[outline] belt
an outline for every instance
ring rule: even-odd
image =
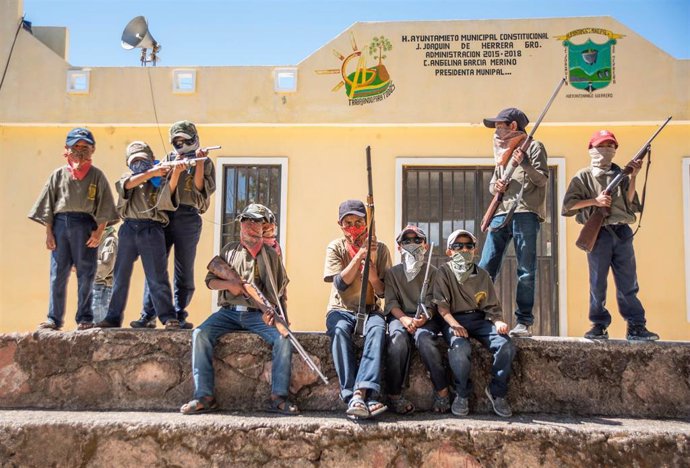
[[[230,305],[226,307],[230,310],[233,310],[239,312],[261,312],[261,309],[246,306],[240,305]]]
[[[94,217],[90,214],[85,212],[62,212],[55,215],[55,219],[85,220],[93,221]]]

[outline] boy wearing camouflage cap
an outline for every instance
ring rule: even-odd
[[[68,163],[53,172],[44,187],[41,194],[27,217],[46,226],[46,248],[51,251],[50,284],[50,300],[47,320],[39,325],[39,329],[59,330],[63,326],[67,283],[72,267],[76,267],[78,283],[78,304],[76,318],[80,330],[93,327],[92,289],[97,263],[97,251],[105,225],[115,225],[119,220],[108,181],[102,171],[92,165],[92,156],[95,151],[95,140],[92,133],[86,128],[74,128],[67,134],[64,155]]]
[[[204,159],[180,174],[176,192],[179,202],[177,209],[167,213],[169,221],[164,230],[167,257],[174,245],[174,264],[173,287],[176,317],[180,322],[181,328],[192,328],[192,324],[186,321],[188,314],[186,308],[190,303],[195,290],[194,275],[194,266],[197,248],[202,228],[202,214],[208,209],[211,195],[216,191],[214,163],[209,159]],[[169,130],[169,138],[175,151],[165,158],[170,161],[193,157],[198,158],[207,157],[207,152],[200,148],[199,138],[196,126],[187,120],[174,123]],[[140,318],[130,323],[133,328],[155,328],[156,310],[147,284],[145,284],[143,307]]]
[[[136,260],[140,255],[146,277],[146,281],[151,287],[152,297],[159,318],[167,329],[179,329],[179,325],[172,302],[172,296],[167,271],[165,248],[164,227],[169,222],[168,213],[175,210],[179,202],[176,189],[183,166],[177,166],[172,169],[154,164],[154,157],[151,149],[145,142],[135,141],[128,146],[126,152],[126,163],[131,171],[124,174],[115,184],[119,196],[117,209],[124,222],[119,231],[119,242],[118,253],[115,263],[112,297],[106,317],[95,326],[103,328],[120,327],[127,301],[132,271]]]

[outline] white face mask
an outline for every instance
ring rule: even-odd
[[[190,145],[191,144],[183,144],[181,148],[178,148],[174,146],[173,147],[176,154],[184,154],[192,152],[195,152],[199,147],[200,146],[198,137],[196,136],[192,139],[194,139],[194,143]]]
[[[591,164],[593,168],[593,172],[595,176],[602,174],[610,170],[612,162],[616,152],[616,148],[603,146],[601,147],[594,147],[588,150],[591,160]]]
[[[413,280],[419,272],[424,264],[424,259],[426,251],[422,244],[409,244],[402,246],[401,252],[402,258],[402,262],[404,266],[406,277],[408,282]]]

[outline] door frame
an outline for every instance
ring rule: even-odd
[[[558,282],[559,336],[564,337],[568,336],[567,293],[566,244],[567,238],[565,217],[560,216],[562,205],[562,198],[566,190],[566,162],[564,157],[548,157],[548,167],[556,167],[557,177],[556,185],[557,193],[555,199],[556,203],[558,244],[558,261],[557,278]],[[402,218],[403,188],[403,167],[408,166],[482,166],[495,167],[494,158],[457,157],[427,158],[423,157],[396,157],[395,162],[395,210],[393,239],[401,228]],[[399,254],[396,250],[396,261],[400,261]]]

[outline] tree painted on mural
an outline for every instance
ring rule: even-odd
[[[375,68],[379,79],[384,82],[389,80],[389,75],[386,68],[381,62],[386,58],[385,52],[392,50],[392,45],[390,41],[383,36],[375,36],[371,41],[369,48],[369,54],[378,60],[378,64]]]

